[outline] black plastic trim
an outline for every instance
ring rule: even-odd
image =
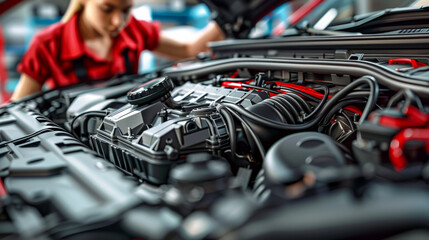
[[[165,69],[164,74],[171,77],[180,79],[185,75],[192,75],[193,79],[207,75],[212,73],[221,71],[223,72],[242,68],[267,69],[274,70],[297,71],[303,72],[344,74],[356,76],[370,75],[377,79],[379,83],[395,90],[406,88],[415,91],[418,95],[429,96],[429,80],[422,78],[401,76],[401,75],[392,70],[368,61],[352,61],[330,60],[325,59],[321,60],[295,59],[278,59],[256,58],[235,58],[224,60],[216,60],[211,62],[199,64],[195,67],[192,66],[179,69]]]

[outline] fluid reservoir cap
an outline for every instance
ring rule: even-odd
[[[337,167],[344,166],[346,161],[343,154],[332,139],[327,135],[315,132],[304,132],[300,133],[295,133],[283,138],[274,144],[269,150],[266,155],[265,160],[263,165],[266,179],[273,184],[290,184],[300,180],[303,176],[308,166],[312,166],[312,169],[317,168],[322,169],[326,167]]]
[[[142,105],[147,104],[153,102],[157,100],[161,100],[161,98],[165,96],[169,96],[171,90],[173,89],[174,85],[172,81],[169,77],[161,77],[149,81],[131,90],[127,94],[127,99],[130,104],[135,105]]]
[[[173,183],[180,184],[196,184],[200,183],[213,181],[217,179],[223,178],[229,174],[229,167],[225,160],[211,155],[207,153],[197,153],[188,155],[187,162],[176,167],[171,171],[170,175],[170,179]]]

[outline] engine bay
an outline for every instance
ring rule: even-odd
[[[108,239],[285,239],[382,239],[393,236],[405,239],[411,236],[427,236],[429,209],[428,179],[429,127],[428,99],[429,93],[427,58],[410,59],[400,55],[392,57],[380,56],[377,60],[349,59],[319,59],[256,57],[250,53],[246,56],[183,62],[150,74],[123,77],[107,82],[84,84],[44,92],[10,104],[0,109],[0,172],[4,185],[0,227],[3,235],[32,239],[40,238],[65,239],[99,238]]]

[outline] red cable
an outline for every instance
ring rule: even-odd
[[[7,196],[7,192],[5,187],[4,186],[2,179],[0,177],[0,198]]]
[[[390,160],[394,166],[395,170],[399,172],[403,170],[407,166],[408,162],[404,150],[407,142],[416,141],[422,142],[424,144],[426,152],[429,152],[429,129],[413,128],[407,128],[400,131],[392,140],[389,147],[389,154]]]
[[[282,86],[292,88],[301,91],[319,99],[323,99],[324,96],[325,95],[318,92],[311,88],[303,86],[288,83],[278,82],[273,82],[278,86]],[[361,116],[362,115],[362,111],[358,108],[354,106],[346,106],[344,109],[360,115]],[[330,98],[334,95],[329,95],[328,98]]]
[[[224,81],[221,86],[224,87],[232,88],[236,88],[243,89],[242,84],[241,82],[228,82]]]
[[[325,95],[318,92],[311,88],[303,86],[288,83],[278,82],[266,82],[269,83],[274,83],[278,86],[288,87],[291,88],[301,91],[319,99],[323,99],[324,96]],[[333,96],[331,95],[329,95],[329,98]]]
[[[233,75],[232,74],[230,78],[234,78],[238,76],[238,75],[239,74],[237,70]]]
[[[352,112],[357,114],[361,116],[362,114],[362,110],[361,110],[355,106],[352,105],[344,107],[344,109]]]
[[[278,86],[280,86],[292,88],[300,91],[310,95],[319,99],[323,99],[324,95],[311,88],[303,86],[292,84],[291,83],[277,82],[272,81],[266,83],[274,83]],[[221,83],[223,87],[236,88],[243,89],[242,84],[241,82],[230,82],[226,81]],[[358,108],[354,106],[346,106],[344,109],[360,115],[361,116],[362,115],[362,111]],[[270,93],[270,97],[274,96],[275,94],[274,93]],[[289,92],[286,90],[280,90],[284,92]],[[329,95],[328,98],[330,98],[334,95]],[[244,83],[248,83],[251,81],[247,81]]]

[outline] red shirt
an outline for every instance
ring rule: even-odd
[[[126,71],[125,59],[122,54],[123,50],[127,50],[129,61],[131,62],[134,73],[137,73],[140,53],[145,49],[152,50],[156,48],[159,42],[160,28],[159,24],[142,21],[139,21],[132,17],[129,23],[119,34],[114,40],[112,48],[112,60],[102,59],[86,47],[77,27],[77,22],[78,14],[75,14],[72,19],[65,23],[56,23],[43,30],[34,37],[30,46],[18,67],[18,71],[26,74],[34,79],[42,85],[48,81],[49,85],[53,87],[63,86],[79,82],[75,72],[75,60],[83,56],[83,64],[87,71],[87,75],[90,80],[106,79]]]
[[[4,52],[4,46],[3,33],[1,25],[0,26],[0,96],[1,94],[0,103],[5,102],[9,99],[10,95],[11,94],[6,91],[7,81],[7,71],[5,63],[3,60]]]

